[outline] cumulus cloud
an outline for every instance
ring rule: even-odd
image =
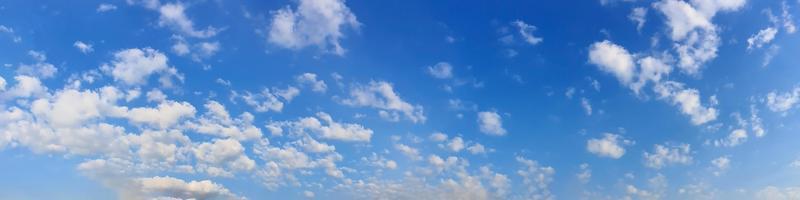
[[[85,43],[81,41],[75,41],[77,42],[73,43],[73,46],[83,53],[85,54],[90,53],[94,51],[93,46],[93,45]]]
[[[249,92],[245,92],[245,94],[241,95],[234,93],[233,97],[240,97],[248,105],[252,106],[256,112],[267,112],[271,111],[276,112],[281,112],[283,109],[286,103],[291,102],[294,98],[300,94],[300,90],[292,86],[289,86],[285,89],[271,88],[265,88],[259,93],[254,94]]]
[[[646,22],[647,8],[641,7],[637,7],[633,9],[632,9],[630,14],[628,16],[629,20],[630,20],[636,23],[636,25],[637,31],[641,31],[641,30]]]
[[[529,199],[553,199],[556,197],[549,191],[549,186],[553,179],[555,172],[554,168],[547,166],[541,166],[537,161],[528,159],[521,157],[516,157],[517,162],[518,162],[524,166],[516,172],[523,180],[523,186],[528,190],[522,195]]]
[[[766,104],[771,111],[776,112],[780,112],[784,113],[793,108],[795,104],[797,104],[800,100],[800,87],[794,87],[791,91],[780,93],[776,91],[772,91],[766,95]]]
[[[224,166],[228,169],[236,171],[248,171],[253,170],[256,166],[256,162],[244,154],[244,148],[237,140],[231,139],[219,139],[211,143],[202,143],[192,150],[199,163],[209,164],[207,165],[201,165],[201,170],[213,176],[233,176],[232,172],[225,169],[221,169],[215,166]]]
[[[157,73],[161,73],[166,76],[168,81],[170,75],[176,75],[177,71],[175,69],[168,66],[168,58],[163,53],[151,48],[144,48],[142,49],[135,48],[131,49],[126,49],[114,53],[114,59],[110,64],[102,66],[105,71],[109,71],[115,80],[131,86],[145,85],[150,75]]]
[[[345,4],[345,0],[300,0],[298,6],[294,9],[288,6],[282,9],[272,12],[272,17],[270,26],[268,32],[268,42],[284,48],[297,50],[310,46],[315,46],[328,52],[338,55],[344,55],[346,51],[340,44],[340,40],[345,37],[343,30],[349,28],[357,31],[361,25],[356,18],[356,17]]]
[[[236,195],[223,186],[208,180],[196,181],[187,181],[167,176],[162,177],[156,176],[157,177],[133,179],[132,187],[126,190],[136,190],[134,191],[129,191],[139,195],[129,198],[130,199],[137,199],[141,198],[152,199],[209,199],[232,200],[246,199]]]
[[[322,138],[336,140],[358,142],[369,142],[373,134],[373,131],[358,124],[346,123],[341,123],[334,120],[329,114],[322,112],[318,112],[315,117],[307,117],[294,121],[273,122],[269,125],[276,128],[272,128],[277,131],[276,127],[286,127],[290,129],[290,134],[299,135],[308,132],[315,134]]]
[[[679,107],[681,112],[686,115],[690,116],[692,124],[698,125],[703,124],[716,119],[718,115],[718,110],[714,107],[716,100],[715,96],[710,97],[711,106],[706,106],[702,105],[699,93],[696,89],[685,89],[682,83],[667,81],[666,82],[656,85],[654,89],[661,99],[665,99],[672,104]]]
[[[660,169],[669,165],[680,164],[687,165],[685,164],[690,164],[693,160],[691,153],[690,144],[669,145],[665,145],[655,144],[653,152],[645,152],[644,155],[645,162],[645,166],[656,169]]]
[[[141,107],[131,109],[127,114],[128,119],[135,124],[142,124],[157,128],[164,129],[171,127],[177,124],[181,119],[193,117],[197,110],[190,104],[186,102],[164,101],[154,108]]]
[[[597,155],[601,157],[606,157],[610,158],[617,159],[621,158],[625,153],[624,145],[627,145],[632,143],[631,141],[623,139],[620,135],[609,133],[604,133],[604,137],[599,139],[588,139],[586,147],[589,152]]]
[[[778,31],[777,29],[772,27],[768,27],[759,31],[759,32],[753,35],[747,39],[748,46],[747,49],[750,50],[755,48],[756,49],[763,47],[765,45],[770,43],[775,37]]]
[[[727,170],[730,166],[730,161],[729,156],[722,156],[715,159],[711,160],[711,163],[714,168],[713,174],[716,176],[719,176]]]
[[[622,83],[627,85],[633,81],[635,74],[635,67],[632,55],[624,48],[605,39],[604,41],[595,43],[590,46],[589,53],[589,62],[599,67],[603,71],[612,74]]]
[[[748,136],[747,131],[742,129],[736,129],[731,132],[726,138],[719,140],[714,141],[714,145],[717,146],[732,147],[737,146],[743,143],[747,140]]]
[[[754,196],[755,199],[760,199],[781,200],[785,200],[796,199],[800,198],[800,188],[796,187],[782,187],[784,188],[773,186],[767,186],[757,191]]]
[[[116,6],[112,4],[102,3],[101,5],[100,3],[96,9],[96,12],[99,13],[112,11],[117,9],[117,6]]]
[[[677,0],[662,0],[653,4],[654,8],[660,11],[667,19],[666,23],[670,29],[670,38],[675,42],[674,46],[679,58],[678,66],[684,73],[692,75],[698,74],[702,65],[716,57],[720,41],[718,34],[718,28],[712,22],[713,17],[720,11],[728,12],[738,10],[744,6],[746,0],[716,1],[708,1],[694,0],[689,2]]]
[[[215,36],[219,31],[218,29],[211,26],[208,27],[204,30],[197,30],[194,26],[194,22],[187,17],[185,13],[185,8],[183,4],[179,3],[169,3],[161,5],[158,10],[160,14],[158,25],[164,27],[168,27],[184,35],[192,37],[201,38],[207,38]]]
[[[421,105],[413,105],[403,100],[398,93],[394,91],[393,85],[387,82],[381,81],[372,81],[367,85],[357,85],[350,89],[350,97],[341,101],[345,105],[361,107],[372,107],[378,109],[384,113],[383,115],[398,115],[398,112],[403,114],[405,118],[415,123],[419,122],[424,123],[426,119]]]
[[[310,86],[314,92],[318,92],[323,93],[327,90],[327,86],[325,82],[323,80],[319,80],[317,79],[317,75],[313,73],[303,73],[303,74],[296,76],[295,79],[297,82],[301,84]]]
[[[503,127],[502,122],[502,118],[497,112],[493,111],[483,111],[478,113],[478,123],[480,131],[487,134],[492,135],[501,136],[506,134],[507,132]]]
[[[216,101],[208,101],[204,106],[207,111],[198,120],[190,122],[187,127],[200,133],[241,140],[249,140],[261,138],[262,134],[261,129],[260,129],[253,125],[254,120],[254,116],[248,112],[244,112],[237,118],[233,118],[222,104]]]
[[[445,62],[440,62],[432,66],[429,66],[427,69],[428,74],[429,74],[435,78],[442,79],[448,79],[453,77],[452,68],[452,67],[449,63]]]
[[[47,62],[47,58],[44,52],[36,51],[30,50],[32,51],[28,51],[28,55],[32,57],[36,62],[32,64],[20,64],[16,71],[17,75],[24,75],[37,77],[43,79],[50,78],[54,77],[58,70],[54,65]]]
[[[543,39],[532,34],[537,29],[536,26],[531,25],[524,22],[520,20],[517,20],[512,22],[512,26],[513,24],[518,30],[519,35],[520,35],[525,42],[531,45],[535,45],[543,41]]]

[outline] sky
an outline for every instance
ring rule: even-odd
[[[0,0],[0,187],[0,199],[596,199],[800,199],[800,71],[797,67],[800,44],[796,26],[800,2],[791,0],[619,0],[559,1],[364,1],[326,0],[225,1],[217,0],[142,0],[22,1]]]

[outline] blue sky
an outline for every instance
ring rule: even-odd
[[[795,57],[800,47],[795,23],[800,4],[796,1],[698,0],[595,0],[578,2],[394,1],[292,0],[286,1],[127,0],[123,1],[0,1],[0,171],[0,199],[796,199],[800,198],[800,137],[800,81]]]

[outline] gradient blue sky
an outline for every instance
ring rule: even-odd
[[[56,1],[0,1],[0,199],[800,199],[800,113],[800,72],[796,55],[800,52],[795,24],[800,6],[796,0],[705,0],[473,1],[357,1],[331,0],[225,1],[196,0]]]

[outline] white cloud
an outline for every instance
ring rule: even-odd
[[[667,81],[662,83],[657,84],[654,89],[661,99],[665,99],[674,105],[678,106],[683,114],[690,116],[692,124],[697,125],[703,124],[716,119],[718,115],[718,111],[716,108],[709,106],[702,106],[699,93],[696,89],[685,89],[682,83]],[[712,105],[716,104],[715,96],[712,96],[710,101]]]
[[[322,80],[318,80],[316,74],[312,73],[303,73],[303,74],[296,76],[295,79],[298,83],[306,85],[310,85],[313,91],[322,93],[326,92],[327,88],[327,87],[326,83]]]
[[[532,33],[537,30],[536,26],[531,25],[524,22],[520,20],[517,20],[511,23],[518,29],[520,35],[526,43],[530,44],[531,45],[535,45],[543,41],[542,37],[537,37]]]
[[[155,108],[142,107],[131,109],[127,114],[127,118],[132,122],[136,124],[145,124],[156,128],[165,129],[174,126],[182,119],[194,117],[196,110],[192,105],[186,102],[165,101],[161,103]]]
[[[349,123],[341,123],[334,121],[329,114],[322,112],[318,112],[315,117],[307,117],[291,122],[273,122],[268,125],[276,128],[272,128],[277,131],[277,127],[285,126],[291,128],[290,134],[297,135],[301,135],[307,131],[315,134],[322,138],[336,140],[356,142],[369,142],[373,133],[371,129],[366,128],[362,125]]]
[[[548,166],[542,166],[536,161],[527,159],[520,157],[516,157],[516,160],[524,166],[516,173],[523,179],[523,183],[527,191],[523,196],[528,199],[539,199],[548,200],[556,198],[550,193],[549,186],[552,181],[555,173],[555,169]]]
[[[454,137],[454,138],[450,140],[447,144],[447,146],[449,150],[454,152],[458,152],[465,148],[465,145],[463,139],[460,137]]]
[[[98,6],[96,10],[97,13],[107,12],[112,11],[117,9],[117,6],[116,6],[112,4],[103,3],[99,5]]]
[[[79,91],[71,89],[57,92],[51,99],[42,98],[34,101],[31,106],[31,112],[42,119],[46,120],[50,124],[55,127],[77,127],[82,125],[87,121],[105,116],[123,116],[128,109],[122,108],[116,106],[116,101],[122,97],[120,93],[115,88],[107,87],[96,92],[92,91]]]
[[[135,48],[118,51],[114,55],[114,59],[111,63],[111,66],[106,65],[106,69],[110,71],[115,80],[120,81],[127,85],[142,85],[146,84],[148,77],[155,73],[171,73],[170,68],[167,63],[168,59],[165,55],[154,49],[148,48],[139,49]]]
[[[665,146],[665,145],[656,144],[654,147],[654,152],[644,152],[645,166],[656,169],[660,169],[669,165],[676,164],[681,164],[686,165],[691,163],[693,159],[691,155],[691,150],[689,144],[670,145]]]
[[[93,46],[90,44],[85,43],[81,41],[77,41],[72,45],[80,51],[85,54],[90,53],[94,51]]]
[[[246,140],[257,139],[262,136],[261,130],[252,124],[254,121],[254,116],[247,112],[242,113],[238,118],[232,118],[226,108],[218,102],[214,101],[209,101],[203,106],[208,110],[195,122],[191,122],[186,126],[200,133],[218,136],[226,138],[231,138],[239,140]]]
[[[431,134],[429,137],[430,140],[436,142],[442,142],[448,139],[448,136],[446,134],[439,132],[438,132]]]
[[[777,29],[772,27],[768,27],[759,31],[758,33],[753,35],[749,38],[747,40],[748,45],[747,49],[749,50],[755,48],[757,49],[762,47],[765,45],[770,43],[775,37],[778,31]]]
[[[442,79],[449,79],[453,77],[452,68],[452,67],[449,63],[445,62],[440,62],[436,64],[427,68],[427,72],[432,76],[435,78]]]
[[[396,150],[400,151],[402,154],[408,157],[413,160],[418,160],[422,159],[421,157],[418,149],[414,148],[404,144],[397,144],[394,146]]]
[[[722,156],[712,160],[711,159],[711,163],[714,168],[714,172],[712,173],[716,176],[719,176],[727,170],[730,166],[730,161],[729,156]]]
[[[487,150],[486,149],[482,144],[476,143],[472,145],[468,147],[467,146],[467,151],[468,151],[472,154],[485,154]]]
[[[592,172],[590,168],[589,169],[589,164],[585,163],[581,163],[579,167],[580,167],[580,173],[576,174],[576,176],[581,183],[585,184],[589,182],[591,178],[592,174]]]
[[[782,112],[784,113],[793,108],[796,103],[800,102],[800,87],[794,87],[791,91],[783,93],[779,93],[775,91],[768,93],[766,97],[766,103],[769,109],[774,112]]]
[[[398,111],[403,114],[405,118],[415,123],[419,122],[424,123],[426,119],[421,105],[413,105],[403,100],[394,90],[392,84],[382,81],[372,81],[367,85],[357,85],[350,90],[350,98],[342,100],[341,103],[352,106],[367,107],[371,107],[379,109],[389,114],[396,115]]]
[[[727,138],[719,140],[714,141],[714,145],[716,146],[733,147],[741,144],[745,142],[748,138],[747,131],[742,129],[738,129],[734,130],[729,134]]]
[[[281,112],[283,109],[285,104],[291,101],[300,94],[300,90],[292,86],[288,86],[286,89],[282,89],[274,88],[270,89],[268,88],[264,88],[261,93],[255,94],[248,92],[241,96],[235,93],[234,92],[234,97],[241,97],[245,103],[255,108],[255,112],[270,112],[268,111]]]
[[[204,30],[196,30],[192,21],[186,16],[185,12],[185,8],[183,4],[179,3],[171,4],[173,3],[162,4],[158,9],[160,15],[158,23],[162,27],[166,26],[187,36],[199,38],[207,38],[215,36],[219,31],[219,30],[211,26],[208,27]]]
[[[767,186],[762,189],[757,191],[755,195],[754,199],[758,199],[781,200],[787,200],[796,199],[800,198],[800,187],[789,187],[781,188],[774,186]]]
[[[28,51],[28,55],[32,57],[36,62],[32,64],[20,64],[16,72],[19,75],[24,75],[33,76],[44,79],[45,78],[49,78],[54,77],[58,70],[55,66],[47,62],[47,58],[44,52],[35,51],[31,50],[32,51]]]
[[[256,166],[256,162],[245,155],[243,146],[237,141],[233,139],[219,139],[211,143],[202,143],[198,145],[193,149],[193,153],[200,163],[208,165],[200,168],[213,176],[232,176],[231,171],[214,169],[215,168],[223,168],[239,171],[248,171],[253,170]]]
[[[360,24],[356,17],[345,4],[344,0],[298,0],[299,5],[294,9],[288,7],[272,12],[273,14],[268,33],[268,42],[272,43],[281,47],[297,50],[309,46],[313,45],[337,55],[344,55],[346,51],[340,44],[340,40],[345,37],[341,29],[351,28],[358,31]]]
[[[157,176],[150,178],[139,178],[134,180],[131,188],[125,188],[137,196],[131,197],[131,199],[209,199],[232,200],[245,199],[234,194],[223,186],[208,180],[196,181],[187,182],[183,180],[166,176],[162,177]]]
[[[632,9],[631,13],[627,17],[632,21],[636,23],[636,25],[637,31],[641,31],[641,30],[646,22],[647,8],[641,7],[637,7],[633,9]]]
[[[583,97],[585,98],[581,98],[581,106],[584,110],[586,114],[586,115],[591,116],[592,114],[592,106],[587,98]]]
[[[679,55],[679,61],[678,65],[684,73],[692,75],[698,74],[702,65],[707,62],[713,59],[717,56],[717,50],[720,44],[720,40],[717,34],[717,27],[711,21],[715,14],[720,11],[736,11],[744,6],[746,0],[729,0],[723,1],[697,0],[693,0],[689,2],[677,0],[663,0],[654,3],[654,7],[667,17],[667,24],[671,30],[671,38],[675,43],[675,49]]]
[[[484,111],[478,113],[478,121],[479,127],[481,132],[491,135],[501,136],[506,134],[507,132],[503,127],[502,123],[502,119],[500,115],[496,112],[492,111]]]
[[[592,44],[589,50],[589,62],[598,66],[602,71],[613,74],[622,83],[626,85],[632,82],[635,75],[635,67],[632,56],[626,49],[607,40],[606,40]]]
[[[588,139],[586,148],[589,152],[597,155],[601,157],[606,157],[615,159],[619,159],[625,154],[625,150],[623,146],[632,143],[631,141],[623,139],[620,135],[609,133],[604,133],[604,137],[600,139]]]
[[[22,97],[41,96],[47,94],[47,89],[41,82],[38,78],[24,75],[20,75],[14,77],[16,84],[5,93],[9,97]]]

